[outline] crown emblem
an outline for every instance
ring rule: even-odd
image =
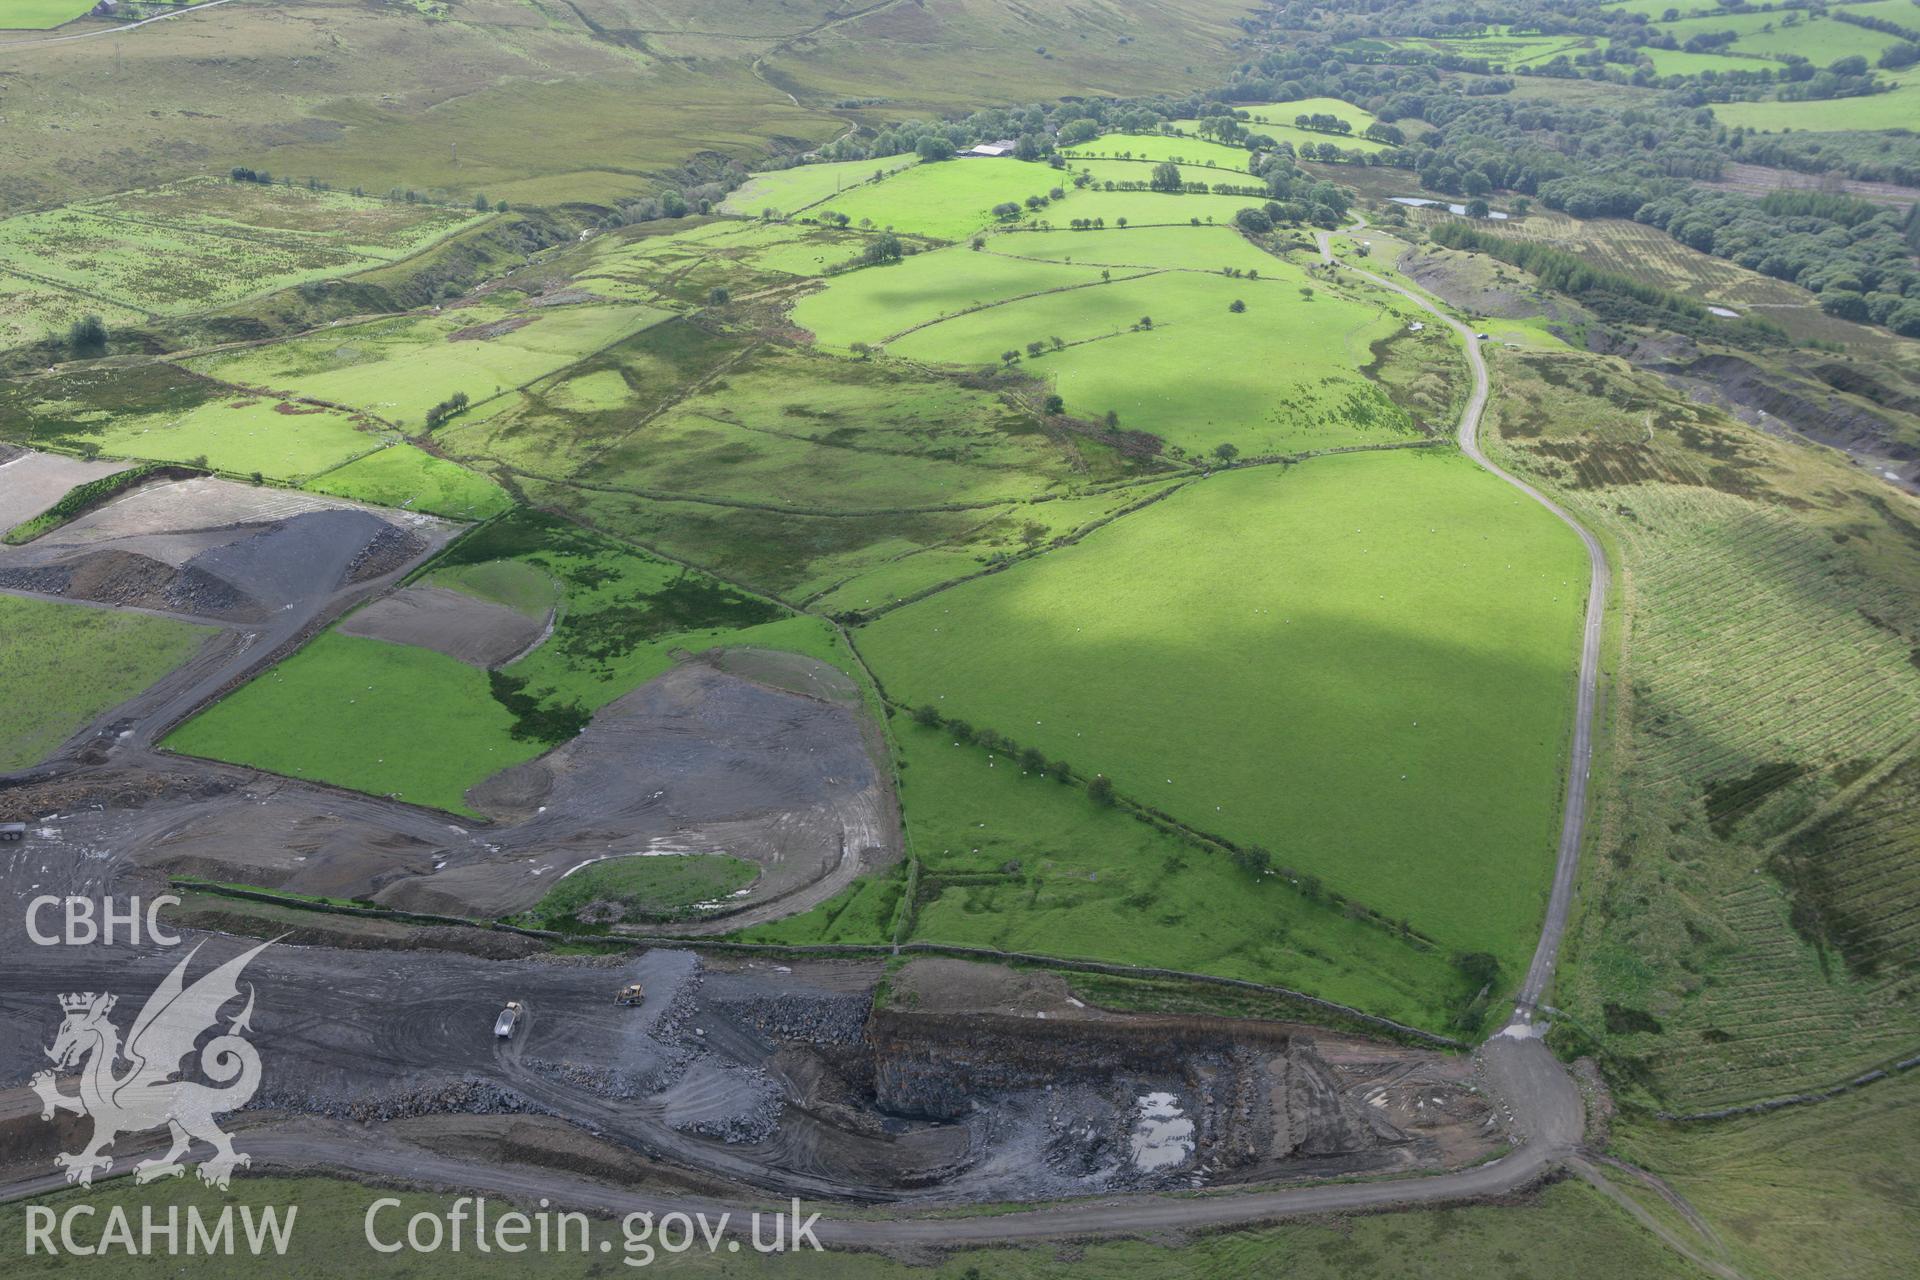
[[[80,994],[68,994],[60,997],[60,1004],[64,1012],[73,1013],[83,1013],[91,1010],[96,998],[95,993],[89,992]],[[103,1011],[112,1006],[113,998],[108,996]]]

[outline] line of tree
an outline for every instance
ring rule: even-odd
[[[432,431],[467,408],[470,402],[468,394],[461,390],[431,407],[425,415],[425,425],[427,430]]]

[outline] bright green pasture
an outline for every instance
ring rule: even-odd
[[[910,153],[875,159],[798,165],[787,169],[755,174],[721,204],[722,212],[755,216],[770,208],[785,216],[790,216],[861,184],[872,181],[876,174],[891,174],[917,163],[917,157]]]
[[[1236,116],[1245,110],[1249,123],[1269,125],[1292,125],[1298,115],[1322,114],[1335,116],[1349,123],[1357,136],[1377,118],[1366,109],[1339,99],[1328,97],[1314,97],[1267,104],[1231,104]]]
[[[1062,337],[1068,347],[1021,359],[1024,373],[1050,381],[1075,416],[1099,419],[1114,410],[1123,428],[1151,432],[1193,453],[1229,441],[1249,457],[1405,437],[1412,431],[1410,420],[1357,372],[1371,360],[1370,345],[1403,324],[1398,308],[1383,294],[1346,294],[1307,281],[1301,269],[1274,258],[1258,281],[1174,270],[1007,302],[914,330],[888,343],[889,354],[927,362],[992,363],[1008,350],[1023,352],[1029,341]],[[1242,314],[1229,309],[1235,300],[1246,303]]]
[[[98,0],[6,0],[5,4],[0,6],[0,30],[42,30],[56,27],[90,12]]]
[[[705,497],[827,511],[883,511],[951,503],[986,503],[1030,498],[1064,483],[1070,468],[1066,456],[1047,436],[1033,415],[1012,410],[996,397],[878,363],[770,353],[749,365],[730,370],[724,384],[696,393],[653,420],[575,475],[578,482],[687,497]]]
[[[1086,173],[1096,184],[1148,183],[1159,163],[1139,160],[1099,159],[1076,159],[1071,162],[1072,173]],[[1247,198],[1256,205],[1265,201],[1265,184],[1243,169],[1233,170],[1182,163],[1177,166],[1183,182],[1255,188],[1259,193]]]
[[[1655,73],[1661,76],[1695,76],[1709,71],[1720,73],[1737,70],[1757,70],[1773,64],[1752,59],[1731,59],[1720,54],[1644,48],[1635,50],[1636,57],[1645,57],[1651,64]]]
[[[137,694],[186,660],[212,629],[132,612],[0,595],[0,772],[33,766],[97,716]]]
[[[1111,225],[1095,230],[1019,231],[996,235],[989,240],[987,250],[998,255],[1066,262],[1102,268],[1169,269],[1220,271],[1226,268],[1293,277],[1295,268],[1256,247],[1235,229],[1227,226],[1156,226],[1117,228]]]
[[[1082,159],[1120,159],[1183,162],[1246,174],[1253,156],[1247,149],[1190,136],[1115,133],[1104,135],[1086,143],[1060,148],[1060,153],[1076,166]]]
[[[497,770],[528,759],[571,737],[584,716],[673,666],[673,652],[739,644],[797,651],[844,663],[829,624],[744,595],[712,580],[538,512],[513,512],[453,544],[430,569],[430,579],[485,595],[513,594],[531,603],[535,572],[551,576],[564,592],[553,636],[501,672],[513,688],[494,689],[488,673],[427,649],[329,632],[176,730],[166,741],[170,748],[467,814],[465,790]],[[523,716],[500,695],[530,700],[537,715]]]
[[[1023,296],[1096,283],[1100,280],[1099,268],[1005,258],[962,246],[913,256],[890,266],[868,268],[832,278],[828,287],[801,300],[791,311],[794,323],[813,332],[822,345],[844,348],[856,340],[877,344],[912,327]],[[998,348],[983,358],[997,360]]]
[[[857,642],[891,697],[995,729],[1085,773],[1107,773],[1121,793],[1202,829],[1271,848],[1278,861],[1461,949],[1488,949],[1514,974],[1532,945],[1552,872],[1586,563],[1577,539],[1549,513],[1449,450],[1347,455],[1214,475],[1064,548],[887,614],[857,633]]]
[[[1790,130],[1822,132],[1865,131],[1912,127],[1920,117],[1920,81],[1908,77],[1895,90],[1867,96],[1791,102],[1777,101],[1712,104],[1715,119],[1728,127],[1744,127],[1763,132]]]
[[[316,478],[306,488],[377,505],[400,508],[466,520],[481,520],[501,512],[512,506],[512,499],[493,481],[454,462],[430,455],[410,444],[397,443]]]
[[[646,306],[582,305],[520,309],[483,304],[436,313],[342,326],[290,341],[190,360],[193,368],[221,380],[349,405],[412,429],[422,427],[427,409],[457,392],[466,392],[475,406],[461,420],[486,416],[486,401],[577,361],[665,318],[670,313]]]
[[[1085,188],[1070,191],[1065,200],[1051,205],[1039,215],[1039,220],[1055,227],[1066,227],[1074,218],[1102,218],[1108,227],[1116,226],[1121,219],[1134,226],[1165,225],[1191,225],[1196,218],[1201,224],[1229,224],[1240,209],[1265,202],[1245,195],[1168,194],[1145,191],[1102,191]]]
[[[203,463],[215,469],[242,475],[258,472],[272,479],[295,481],[328,470],[383,446],[384,437],[359,429],[353,416],[344,412],[280,400],[244,396],[232,401],[209,401],[180,414],[104,418],[89,441],[102,455],[172,462]]]
[[[1045,196],[1052,188],[1066,185],[1067,175],[1045,164],[1002,157],[961,159],[913,166],[878,183],[864,185],[812,207],[805,216],[816,217],[830,211],[848,216],[854,226],[868,226],[950,240],[959,240],[994,223],[993,207],[1006,201],[1022,205],[1031,196]]]
[[[1778,10],[1730,14],[1716,14],[1657,24],[1659,29],[1683,43],[1695,35],[1736,31],[1741,36],[1721,53],[1723,70],[1751,69],[1756,64],[1726,54],[1751,54],[1772,57],[1797,53],[1821,67],[1853,53],[1865,56],[1871,65],[1883,49],[1899,41],[1900,37],[1817,16]],[[1905,24],[1920,29],[1920,7],[1909,5]],[[1845,5],[1841,12],[1853,12],[1858,7]]]
[[[921,861],[921,894],[911,939],[1212,973],[1287,986],[1418,1025],[1442,1028],[1468,992],[1442,952],[1418,950],[1388,931],[1349,918],[1339,908],[1313,903],[1275,876],[1255,877],[1233,866],[1226,854],[1173,837],[1119,810],[1095,805],[1081,788],[1025,771],[1018,763],[900,717],[894,722],[902,759],[902,801],[911,845]],[[838,900],[811,913],[746,933],[748,938],[802,942],[890,940],[890,931]]]
[[[428,649],[329,631],[171,734],[165,746],[178,751],[472,815],[464,800],[465,789],[492,773],[542,753],[545,743],[511,738],[515,716],[489,695],[487,672]]]

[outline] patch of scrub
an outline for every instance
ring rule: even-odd
[[[592,930],[627,921],[664,921],[689,918],[747,888],[761,873],[753,863],[727,855],[668,851],[612,857],[580,866],[568,872],[536,905],[520,916],[520,922],[532,928]]]

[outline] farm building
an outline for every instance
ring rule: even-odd
[[[964,156],[999,157],[1010,155],[1015,152],[1016,144],[1014,140],[999,140],[994,142],[978,144],[961,153]]]

